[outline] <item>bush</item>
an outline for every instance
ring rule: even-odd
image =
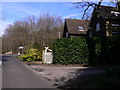
[[[40,49],[40,45],[38,43],[34,43],[33,46],[33,48],[39,50]]]
[[[42,54],[36,49],[30,49],[23,55],[22,56],[23,61],[41,61],[42,59]]]
[[[111,36],[113,37],[108,37],[107,40],[107,48],[108,46],[107,50],[107,54],[109,58],[109,62],[116,64],[120,64],[120,36]]]
[[[120,36],[110,36],[108,37],[93,37],[93,41],[95,44],[95,53],[96,53],[95,57],[97,62],[94,63],[97,64],[95,63],[107,64],[120,64],[119,62],[120,56],[120,41],[119,43],[120,39]]]
[[[98,64],[103,63],[107,62],[106,61],[106,37],[93,37],[92,36],[93,40],[92,42],[93,42],[95,46],[93,47],[95,47],[92,51],[94,50],[95,54],[94,53],[94,57],[93,61],[94,59],[93,64],[100,63]]]
[[[53,47],[53,61],[54,63],[69,64],[92,64],[90,65],[99,64],[120,64],[119,62],[120,56],[120,36],[113,36],[109,37],[76,37],[66,38],[58,39],[54,42]]]
[[[69,64],[87,64],[88,62],[88,48],[87,46],[85,37],[72,37],[70,38],[66,38],[58,39],[54,42],[53,47],[53,60],[54,58],[53,63]]]

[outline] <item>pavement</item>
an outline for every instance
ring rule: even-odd
[[[38,75],[42,75],[43,76],[49,81],[50,81],[53,86],[56,87],[66,84],[66,82],[77,77],[81,77],[81,78],[85,76],[88,76],[96,74],[103,73],[104,71],[103,69],[95,67],[86,67],[72,65],[72,66],[67,65],[69,66],[59,65],[61,66],[53,65],[29,65]],[[81,82],[85,80],[87,79],[82,79]]]
[[[0,90],[2,89],[2,66],[0,64]]]
[[[13,55],[3,55],[2,58],[2,88],[53,88],[53,87],[50,82],[41,75],[39,75],[35,73],[28,67],[19,60]]]
[[[0,90],[2,89],[2,54],[0,54]]]
[[[41,65],[43,64],[34,65],[32,64],[28,65],[25,63],[24,63],[16,58],[15,59],[16,55],[3,55],[3,60],[2,58],[3,64],[2,62],[3,70],[3,83],[3,88],[54,88],[52,87],[56,88],[62,85],[66,84],[66,82],[77,77],[82,77],[87,75],[87,76],[95,74],[103,73],[105,71],[99,68],[89,67],[84,67],[77,65],[79,66],[74,65],[70,66],[60,65]],[[81,82],[86,80],[84,79],[82,79]]]

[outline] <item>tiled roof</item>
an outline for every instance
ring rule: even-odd
[[[88,29],[89,20],[85,20],[73,19],[65,19],[66,24],[68,28],[69,33],[76,34],[86,34],[86,30]],[[79,27],[83,27],[84,31],[79,31]]]

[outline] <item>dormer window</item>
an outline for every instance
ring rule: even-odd
[[[81,26],[79,26],[79,31],[84,31],[84,28]]]
[[[97,23],[96,26],[96,31],[100,31],[100,23]]]

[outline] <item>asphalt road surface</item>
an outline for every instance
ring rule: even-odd
[[[2,88],[53,88],[50,83],[51,82],[49,82],[44,78],[42,76],[38,75],[32,71],[32,70],[27,67],[13,55],[3,55],[2,58]]]
[[[1,66],[2,61],[1,54],[0,57],[0,90],[2,89],[2,64]]]

